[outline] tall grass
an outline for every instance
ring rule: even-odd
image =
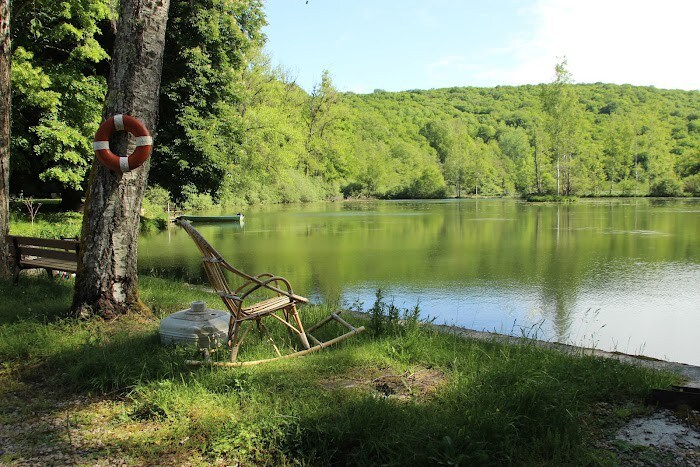
[[[0,359],[13,376],[28,381],[52,381],[56,389],[70,394],[122,394],[125,412],[112,421],[116,428],[134,434],[103,439],[107,450],[125,452],[144,462],[154,462],[174,452],[209,462],[275,465],[385,464],[390,465],[553,465],[594,463],[599,458],[593,443],[599,428],[594,409],[599,402],[613,404],[642,403],[652,387],[664,387],[676,380],[674,376],[586,356],[574,357],[531,345],[508,346],[491,342],[476,342],[434,332],[419,325],[409,310],[387,312],[391,308],[378,296],[374,319],[381,314],[381,331],[366,332],[334,348],[304,357],[255,367],[234,369],[209,368],[189,369],[182,362],[193,355],[194,349],[161,346],[158,340],[158,317],[187,306],[190,300],[204,298],[214,307],[218,306],[212,295],[164,279],[142,278],[142,298],[153,308],[155,317],[130,317],[111,322],[74,320],[62,317],[69,306],[71,283],[38,278],[23,278],[19,286],[0,282],[0,292],[6,299],[0,308]],[[264,340],[252,332],[250,343],[243,346],[241,359],[269,351]],[[302,308],[302,317],[308,325],[333,310],[328,306]],[[425,391],[412,385],[412,378],[421,372],[433,375]],[[405,389],[403,396],[382,384],[389,378]],[[150,426],[147,434],[133,427]],[[327,329],[325,338],[341,330]],[[272,332],[287,336],[281,329],[273,328]]]

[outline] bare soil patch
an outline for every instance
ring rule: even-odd
[[[379,397],[390,397],[399,399],[420,398],[428,396],[447,381],[444,373],[437,369],[421,367],[398,373],[392,368],[378,369],[370,374],[356,375],[322,381],[321,386],[328,389],[355,388],[374,392]]]
[[[624,450],[626,455],[621,456],[629,460],[629,465],[668,465],[695,466],[700,465],[700,433],[693,423],[700,414],[692,411],[686,411],[683,415],[664,409],[643,417],[636,417],[632,419],[616,433],[616,450]]]

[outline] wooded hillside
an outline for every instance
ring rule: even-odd
[[[552,83],[514,87],[478,88],[471,87],[397,92],[376,91],[366,95],[338,92],[329,73],[319,70],[318,85],[306,93],[282,70],[273,68],[261,52],[265,19],[262,4],[256,1],[197,0],[172,2],[167,36],[159,122],[150,180],[152,198],[166,195],[193,208],[215,202],[230,204],[306,201],[347,197],[423,198],[470,195],[568,194],[575,195],[700,195],[700,92],[607,84],[574,84],[564,62],[555,66]],[[83,0],[69,3],[52,0],[28,8],[16,1],[13,25],[12,193],[40,196],[61,192],[65,197],[80,196],[93,155],[90,142],[99,123],[105,90],[116,14],[105,0]]]

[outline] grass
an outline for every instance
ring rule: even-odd
[[[141,277],[142,298],[151,306],[155,316],[132,316],[113,321],[79,321],[63,317],[70,303],[72,282],[22,276],[19,286],[0,282],[0,369],[0,424],[26,426],[14,439],[22,448],[0,454],[0,462],[23,461],[46,452],[47,441],[56,455],[71,455],[74,463],[91,463],[97,459],[124,460],[129,463],[161,464],[168,463],[267,465],[408,464],[546,465],[616,463],[597,448],[595,440],[619,426],[644,400],[652,387],[664,387],[678,380],[674,375],[627,366],[615,361],[584,356],[574,357],[530,345],[513,346],[465,340],[415,325],[415,314],[375,305],[372,329],[332,349],[301,358],[254,367],[235,369],[187,368],[182,363],[193,356],[193,349],[161,346],[158,337],[158,319],[198,298],[219,307],[213,295],[164,279]],[[268,349],[252,332],[251,345],[243,347],[241,358],[254,358]],[[303,318],[310,324],[331,310],[329,306],[303,308]],[[600,403],[614,408],[601,416]]]
[[[82,214],[73,212],[42,212],[40,211],[32,223],[28,214],[19,212],[11,212],[10,223],[10,234],[21,236],[28,236],[44,238],[69,238],[78,237],[80,233],[82,221]]]

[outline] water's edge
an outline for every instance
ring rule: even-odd
[[[575,356],[591,356],[617,360],[626,364],[662,371],[668,371],[679,375],[686,379],[685,386],[700,389],[700,366],[662,360],[642,355],[632,355],[619,352],[613,352],[550,341],[539,340],[528,337],[521,337],[485,331],[480,331],[452,325],[428,323],[421,324],[441,333],[457,336],[461,338],[512,345],[535,345],[539,347],[558,351]],[[369,314],[348,310],[343,312],[362,320],[369,320]]]

